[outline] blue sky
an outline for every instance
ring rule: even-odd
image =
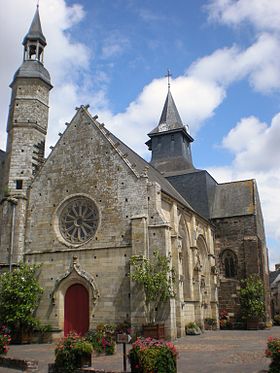
[[[271,260],[271,265],[280,261],[279,247],[280,233],[279,221],[280,201],[279,193],[280,183],[280,97],[280,0],[114,0],[40,0],[40,11],[43,30],[48,42],[45,55],[45,65],[51,74],[54,87],[51,94],[48,145],[53,145],[57,140],[59,132],[64,132],[64,121],[70,121],[74,114],[76,106],[89,103],[92,114],[98,114],[100,121],[145,158],[149,160],[149,154],[145,145],[146,134],[157,125],[167,91],[166,70],[170,68],[172,75],[171,89],[183,122],[189,125],[191,134],[195,139],[192,150],[194,162],[197,167],[209,170],[218,182],[256,177],[262,202]],[[0,5],[6,9],[0,15],[0,39],[2,47],[0,66],[1,95],[0,100],[0,146],[5,149],[5,129],[10,92],[8,87],[14,73],[22,61],[22,40],[30,25],[36,6],[36,0],[0,0]]]

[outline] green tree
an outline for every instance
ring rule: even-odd
[[[10,272],[5,272],[0,275],[0,322],[10,327],[13,332],[19,332],[19,331],[32,329],[37,323],[34,313],[39,303],[40,297],[43,292],[43,288],[39,285],[37,273],[40,266],[21,263],[19,267]]]
[[[146,258],[142,256],[131,256],[130,262],[132,266],[132,270],[130,276],[133,281],[142,286],[145,294],[146,311],[148,319],[151,324],[155,322],[156,309],[158,308],[160,303],[165,301],[175,296],[175,292],[173,289],[173,285],[175,278],[175,272],[171,265],[171,258],[160,254],[159,251],[154,251],[152,258]]]
[[[247,279],[242,281],[242,287],[240,291],[240,302],[242,315],[247,319],[259,319],[263,317],[265,313],[264,292],[264,287],[262,282],[260,278],[256,275],[250,275]]]

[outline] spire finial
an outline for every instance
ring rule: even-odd
[[[170,79],[172,76],[172,75],[169,68],[167,70],[167,74],[164,76],[168,78],[168,90],[170,90]]]

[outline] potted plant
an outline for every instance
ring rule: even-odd
[[[185,328],[186,334],[187,335],[199,335],[201,334],[201,330],[198,325],[195,322],[191,322],[187,324]]]
[[[132,349],[129,351],[128,356],[131,367],[131,373],[146,373],[150,372],[167,373],[176,373],[176,360],[178,354],[174,345],[170,342],[161,341],[150,338],[138,338],[132,345]]]
[[[97,355],[103,354],[108,355],[113,355],[115,352],[116,341],[115,340],[115,325],[111,324],[100,324],[98,325],[97,325],[96,329],[92,329],[88,331],[85,337],[86,340],[91,343],[92,346],[94,351]]]
[[[265,352],[266,357],[270,358],[272,359],[271,363],[269,367],[269,371],[267,372],[274,373],[279,373],[280,371],[280,338],[276,338],[270,337],[269,336],[267,344],[267,348]]]
[[[3,355],[7,353],[9,349],[9,345],[11,341],[10,333],[10,329],[8,328],[4,325],[3,324],[0,328],[0,355]]]
[[[34,313],[39,303],[40,297],[43,291],[42,287],[39,284],[37,276],[39,267],[41,266],[22,263],[10,272],[5,272],[0,275],[0,322],[6,325],[11,329],[13,341],[19,343],[31,343],[31,331],[37,326],[38,322],[34,316]]]
[[[254,330],[259,328],[259,323],[264,316],[265,312],[264,291],[264,287],[262,282],[260,278],[256,275],[250,275],[247,279],[242,281],[242,286],[240,290],[240,300],[241,310],[243,317],[246,321],[248,330]]]
[[[212,318],[206,318],[204,321],[204,326],[205,330],[216,330],[217,328],[217,324],[216,319]]]
[[[154,251],[152,258],[146,258],[142,256],[132,256],[130,260],[132,270],[130,275],[131,279],[141,286],[143,288],[145,296],[145,308],[148,325],[143,325],[143,332],[146,337],[164,338],[164,324],[156,324],[157,316],[157,312],[160,306],[160,304],[175,296],[173,285],[175,278],[175,272],[171,265],[171,258],[160,254],[159,251]]]
[[[91,366],[91,354],[93,349],[91,343],[84,338],[80,336],[74,332],[70,332],[67,336],[61,339],[57,344],[55,350],[55,371],[60,372],[67,373],[71,373],[75,372],[78,368]]]

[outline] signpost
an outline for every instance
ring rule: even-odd
[[[126,362],[126,344],[130,343],[130,342],[132,338],[129,334],[117,334],[117,343],[122,344],[123,344],[123,364],[124,372],[126,372],[126,367],[127,369]]]

